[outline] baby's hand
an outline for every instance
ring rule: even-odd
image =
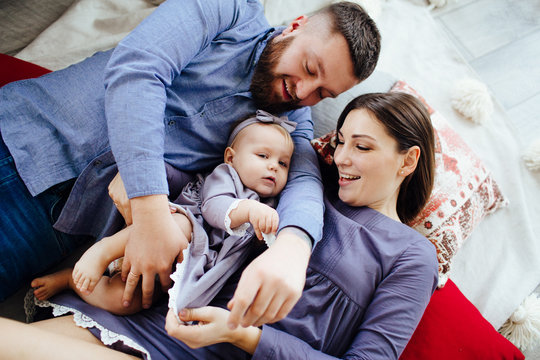
[[[271,207],[262,203],[257,202],[253,202],[248,211],[248,215],[249,221],[252,225],[254,229],[256,235],[259,240],[263,240],[262,233],[269,234],[276,233],[278,229],[279,221],[279,217],[277,211]]]

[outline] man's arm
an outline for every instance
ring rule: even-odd
[[[293,134],[295,149],[291,165],[288,183],[281,195],[278,210],[280,221],[280,230],[274,244],[256,259],[244,270],[236,291],[228,306],[231,311],[229,322],[230,327],[256,325],[275,322],[285,317],[294,306],[300,297],[305,283],[306,270],[311,252],[311,245],[305,240],[308,235],[315,243],[322,237],[323,215],[324,210],[321,180],[316,155],[309,141],[312,136],[311,112],[307,107],[294,112],[288,117],[298,123],[297,129]]]
[[[169,274],[174,260],[178,254],[182,236],[172,219],[166,199],[168,192],[164,162],[164,118],[167,99],[167,89],[196,55],[206,47],[218,33],[231,25],[238,9],[230,4],[226,6],[217,0],[170,0],[161,5],[116,47],[108,64],[105,74],[105,108],[110,144],[130,201],[133,221],[133,230],[127,243],[122,274],[127,281],[123,302],[130,303],[133,291],[142,274],[143,307],[151,304],[155,275],[159,275],[163,287],[170,284]]]

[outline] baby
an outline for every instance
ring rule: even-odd
[[[296,124],[283,117],[279,118],[258,109],[256,114],[239,123],[232,131],[224,155],[224,163],[219,165],[206,177],[199,176],[198,180],[187,185],[177,200],[171,204],[172,215],[181,230],[191,242],[184,244],[182,253],[179,257],[179,262],[188,260],[181,273],[172,276],[175,282],[173,302],[179,301],[184,305],[195,303],[204,304],[220,289],[215,283],[223,283],[230,274],[236,270],[244,257],[241,248],[249,242],[254,233],[245,230],[252,230],[259,239],[270,239],[268,235],[277,233],[279,221],[278,214],[274,208],[275,198],[283,189],[287,182],[289,166],[294,147],[290,132],[294,131]],[[112,236],[103,238],[90,247],[72,269],[67,269],[33,280],[31,284],[37,299],[44,300],[65,289],[72,289],[86,302],[119,315],[131,314],[143,308],[140,285],[130,307],[124,307],[121,301],[125,285],[118,274],[109,277],[103,274],[111,262],[123,256],[130,229],[129,225]],[[181,277],[183,282],[183,294],[187,289],[198,288],[189,299],[178,300],[178,283]],[[185,284],[194,272],[200,284]],[[208,279],[200,277],[205,272],[209,274]],[[206,259],[204,264],[193,259]]]

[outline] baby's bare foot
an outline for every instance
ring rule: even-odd
[[[112,260],[107,252],[106,246],[103,246],[102,241],[98,241],[84,253],[74,267],[72,275],[75,287],[84,294],[90,294],[94,289],[97,283],[101,278],[107,267]]]
[[[38,278],[34,279],[31,283],[31,287],[35,288],[34,293],[35,297],[39,300],[46,300],[61,291],[69,288],[69,282],[71,275],[72,269],[68,268],[55,273]]]

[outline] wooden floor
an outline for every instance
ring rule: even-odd
[[[540,0],[449,0],[445,7],[432,11],[436,21],[445,30],[465,59],[489,88],[495,98],[507,112],[521,142],[523,149],[533,141],[540,138]]]

